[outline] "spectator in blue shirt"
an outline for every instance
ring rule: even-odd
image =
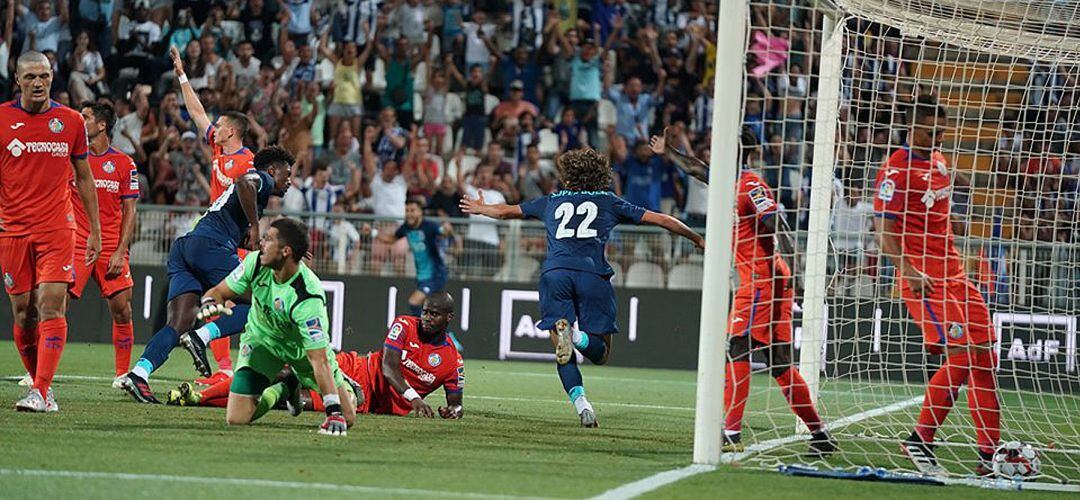
[[[534,57],[531,57],[529,50],[524,47],[517,47],[510,56],[504,56],[500,65],[502,79],[503,99],[508,99],[510,92],[510,84],[516,80],[522,81],[523,86],[523,98],[539,107],[542,102],[542,92],[538,84],[541,74],[541,70]]]
[[[583,135],[584,130],[580,123],[576,118],[575,110],[571,107],[566,107],[562,110],[561,121],[555,126],[553,130],[559,137],[559,146],[558,151],[560,154],[569,150],[581,148],[587,139]]]
[[[613,71],[605,71],[604,83],[606,90],[606,96],[615,104],[617,113],[616,128],[616,133],[624,137],[631,144],[648,140],[650,127],[650,113],[656,105],[656,100],[651,93],[642,91],[642,81],[637,77],[629,78],[621,91],[610,86],[614,78]],[[666,73],[661,69],[659,88],[663,87]]]
[[[663,196],[665,176],[670,183],[673,176],[666,176],[671,167],[662,158],[653,154],[647,142],[641,141],[635,144],[633,153],[623,164],[620,173],[623,186],[622,197],[628,202],[656,212],[661,212],[661,200]]]

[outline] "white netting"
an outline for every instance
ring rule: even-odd
[[[909,109],[916,94],[932,94],[949,110],[949,126],[939,150],[947,158],[952,184],[951,224],[970,279],[987,301],[998,340],[1002,439],[1028,442],[1040,451],[1043,475],[1036,481],[1080,484],[1080,364],[1077,355],[1077,318],[1080,314],[1080,143],[1074,135],[1079,121],[1080,8],[1076,2],[915,0],[837,1],[842,48],[839,97],[836,101],[818,100],[830,75],[822,75],[822,14],[805,1],[751,2],[743,121],[764,141],[762,174],[786,208],[785,217],[797,233],[801,255],[810,239],[829,238],[827,265],[815,267],[813,256],[800,255],[800,288],[813,275],[828,276],[826,346],[817,408],[833,428],[843,451],[827,461],[832,466],[868,465],[898,471],[915,471],[898,446],[915,426],[927,381],[943,360],[924,351],[922,334],[905,306],[894,266],[881,253],[872,226],[875,179],[887,156],[907,143]],[[763,366],[757,364],[741,438],[753,451],[734,457],[763,467],[805,461],[805,434],[791,439],[795,421],[787,402]],[[977,465],[975,430],[964,386],[938,435],[938,459],[953,477],[971,476]],[[811,162],[814,148],[835,148],[835,178],[829,228],[810,233]],[[836,138],[815,135],[817,106],[834,106],[838,113]]]

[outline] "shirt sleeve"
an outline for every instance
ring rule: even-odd
[[[757,217],[763,219],[774,215],[778,208],[777,204],[766,184],[756,182],[748,182],[740,186],[738,203],[740,204],[740,209],[739,213],[753,214]]]
[[[324,302],[315,297],[311,297],[304,300],[295,306],[292,312],[292,317],[299,330],[302,338],[303,348],[306,351],[321,349],[326,349],[329,345],[329,336],[326,329],[329,324],[326,308]]]
[[[72,116],[76,117],[76,121],[74,135],[71,147],[71,158],[76,159],[85,159],[88,154],[88,141],[85,126],[85,122],[81,115],[81,114],[76,113]]]
[[[463,359],[459,354],[457,358],[457,363],[454,372],[448,377],[444,383],[444,391],[449,394],[458,393],[462,393],[465,384],[464,365]]]
[[[406,236],[407,232],[407,229],[405,224],[400,224],[402,225],[399,225],[394,234],[396,239],[400,239]]]
[[[386,337],[383,346],[399,352],[404,349],[406,333],[409,327],[410,327],[403,317],[397,317],[394,321],[389,329]]]
[[[121,199],[136,199],[140,196],[138,171],[134,161],[129,157],[125,157],[128,163],[124,171],[127,174],[122,174],[121,183],[121,191],[120,195]]]
[[[213,125],[209,125],[204,133],[204,140],[206,144],[212,146],[214,145],[213,140],[213,135],[215,128]]]
[[[248,254],[245,258],[225,279],[226,286],[233,292],[239,295],[244,294],[250,290],[251,281],[253,280],[255,268],[258,261],[259,252],[255,251]]]
[[[539,198],[521,203],[519,207],[526,218],[539,219],[543,219],[548,200],[548,196],[543,196]]]
[[[612,205],[612,211],[616,214],[619,223],[641,224],[640,223],[646,211],[644,208],[624,200],[615,196]]]
[[[902,217],[906,210],[906,181],[904,172],[886,165],[879,171],[875,188],[874,207],[875,217],[898,218]]]

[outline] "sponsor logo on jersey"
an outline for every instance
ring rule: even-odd
[[[885,202],[890,202],[894,198],[896,186],[894,181],[890,179],[885,179],[879,186],[878,198]]]
[[[762,212],[774,206],[774,202],[768,196],[765,187],[761,186],[757,186],[749,191],[748,195],[757,212]]]
[[[22,122],[18,122],[18,123],[13,124],[9,127],[13,130],[16,130],[20,128],[26,124]]]
[[[55,157],[65,157],[69,156],[70,147],[68,143],[47,141],[23,142],[17,138],[11,140],[6,147],[13,157],[18,157],[22,156],[24,152],[35,153],[48,153]]]
[[[388,334],[388,340],[397,340],[402,332],[403,331],[403,327],[401,323],[395,323],[391,328]]]
[[[947,175],[946,164],[947,163],[943,160],[939,160],[935,162],[935,165],[941,174],[946,175]]]
[[[224,169],[226,170],[230,170],[232,169],[234,165],[234,161],[232,160],[227,160],[224,165]]]
[[[428,362],[431,367],[438,367],[442,361],[441,356],[437,353],[431,353],[428,358]]]
[[[50,130],[54,133],[61,133],[64,129],[64,125],[62,121],[58,118],[52,118],[49,122],[48,126]]]
[[[119,191],[120,185],[119,181],[108,179],[94,179],[95,188],[99,189],[103,189],[111,193],[118,193]]]
[[[938,190],[928,189],[927,190],[922,197],[921,200],[927,208],[931,208],[938,201],[949,198],[951,194],[951,187],[946,187]]]
[[[114,163],[110,160],[111,161],[106,161],[102,166],[102,170],[106,173],[110,174],[114,172],[115,171],[115,167]]]
[[[322,339],[324,335],[323,328],[319,319],[317,318],[313,318],[306,321],[305,325],[308,334],[312,341],[318,341]]]
[[[283,299],[279,297],[275,297],[273,301],[274,309],[275,311],[282,312],[284,311],[284,303]]]
[[[14,284],[13,278],[11,274],[7,272],[6,271],[3,275],[3,277],[4,283],[6,288],[11,288],[15,285]]]
[[[948,332],[948,336],[954,340],[962,338],[964,334],[963,328],[961,324],[955,322],[950,325]]]
[[[134,191],[138,191],[139,187],[138,172],[136,168],[131,168],[129,175],[130,178],[129,183],[129,190]]]
[[[460,387],[464,387],[465,383],[465,377],[464,366],[460,366],[457,368],[458,384]],[[463,362],[458,363],[462,364]]]
[[[240,352],[240,356],[243,357],[249,357],[252,351],[252,346],[249,344],[243,344],[241,347]]]
[[[418,365],[413,360],[405,358],[402,363],[405,367],[416,374],[420,380],[426,384],[432,384],[436,379],[435,375],[432,374]]]

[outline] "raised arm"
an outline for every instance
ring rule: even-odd
[[[524,218],[524,214],[518,205],[497,204],[489,205],[485,204],[483,196],[483,192],[478,190],[476,199],[470,199],[466,196],[462,197],[459,206],[463,213],[470,214],[482,215],[501,220],[510,219],[520,219]]]
[[[647,210],[641,219],[641,223],[661,227],[672,233],[683,237],[693,242],[699,249],[704,249],[705,245],[704,237],[692,230],[681,221],[669,215],[659,213]]]
[[[650,140],[650,147],[655,154],[663,155],[678,168],[701,182],[708,184],[709,167],[707,163],[693,156],[680,151],[670,144],[668,135],[670,127],[664,129],[664,136],[653,136]]]
[[[195,91],[188,80],[184,71],[183,61],[179,52],[175,47],[170,47],[170,56],[172,60],[175,72],[181,87],[183,100],[189,114],[197,127],[197,133],[201,134],[205,134],[211,124],[205,110],[200,101]]]

